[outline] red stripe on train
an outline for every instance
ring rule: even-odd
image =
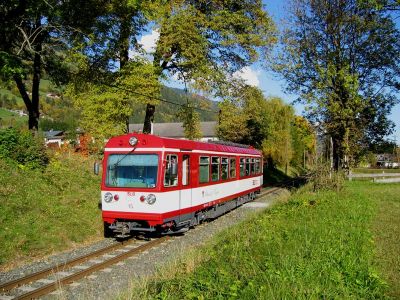
[[[260,190],[260,186],[252,189],[239,193],[222,198],[199,205],[177,210],[164,213],[153,213],[131,212],[109,211],[102,211],[103,221],[110,224],[114,223],[116,219],[136,220],[147,221],[150,226],[154,226],[163,224],[166,221],[164,220],[176,217],[186,214],[196,212],[215,205],[232,200],[240,196],[253,192]]]

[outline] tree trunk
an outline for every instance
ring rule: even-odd
[[[146,112],[143,129],[143,133],[147,134],[151,133],[152,128],[152,124],[154,120],[155,106],[153,105],[148,103],[146,107]]]
[[[339,170],[340,162],[340,150],[339,148],[340,142],[337,138],[333,138],[332,148],[333,158],[333,168],[336,172],[337,171]]]
[[[29,112],[29,129],[38,131],[38,125],[40,113],[39,110],[39,88],[41,76],[41,58],[40,53],[42,50],[42,46],[40,41],[35,48],[34,63],[33,68],[32,91],[32,108]]]
[[[128,63],[129,59],[129,54],[130,38],[132,29],[131,20],[132,16],[129,14],[125,14],[127,15],[120,16],[120,25],[119,46],[120,69],[121,69]]]
[[[32,92],[31,100],[22,79],[21,75],[15,75],[14,80],[17,86],[25,105],[28,112],[28,129],[34,131],[38,131],[39,118],[40,114],[39,109],[39,90],[41,75],[41,56],[43,37],[43,32],[36,37],[34,48],[35,52],[34,54],[33,65]],[[39,17],[35,25],[36,29],[41,27],[41,21]]]
[[[268,156],[266,160],[267,168],[267,169],[271,170],[275,169],[275,165],[273,160],[271,156]]]
[[[132,28],[131,20],[132,18],[131,14],[122,13],[119,17],[120,21],[120,30],[118,43],[119,51],[120,70],[124,68],[128,64],[129,60],[129,55],[130,39]],[[129,131],[129,116],[125,120],[126,127],[125,128],[127,134]],[[124,99],[127,106],[131,105],[128,100],[128,98],[125,94]]]
[[[17,76],[14,76],[14,82],[15,80],[17,86],[25,105],[28,112],[28,126],[30,130],[38,130],[38,125],[39,113],[38,109],[34,109],[32,103],[26,90],[26,88],[21,78],[21,77]]]

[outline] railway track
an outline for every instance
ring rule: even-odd
[[[164,237],[148,240],[135,240],[133,239],[116,243],[88,254],[46,269],[28,275],[5,283],[0,285],[0,300],[5,299],[16,299],[35,299],[48,294],[61,287],[83,278],[95,272],[108,267],[124,260],[128,258],[139,254],[165,242],[172,237],[164,236]],[[271,188],[263,188],[257,199],[279,191],[282,187],[275,187]]]
[[[93,273],[124,260],[130,257],[141,253],[163,243],[171,237],[168,236],[163,237],[146,241],[136,240],[132,240],[125,242],[121,242],[80,257],[62,264],[14,280],[0,285],[0,299],[20,300],[25,299],[35,299],[52,292],[61,286],[72,283]]]

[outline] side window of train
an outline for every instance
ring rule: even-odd
[[[228,168],[229,168],[228,162],[228,158],[224,157],[222,158],[221,159],[221,179],[224,180],[228,179],[228,170],[229,172]]]
[[[236,178],[236,158],[230,158],[230,163],[229,168],[230,168],[229,172],[230,174],[230,178]]]
[[[206,156],[201,156],[199,159],[199,183],[205,183],[209,182],[209,176],[210,172],[209,170],[210,162],[210,158]]]
[[[183,155],[182,164],[182,185],[185,186],[189,184],[190,178],[190,160],[189,155]]]
[[[168,154],[166,157],[166,161],[164,175],[164,186],[167,187],[177,186],[178,182],[178,156],[173,154]]]
[[[251,166],[251,162],[250,164],[251,159],[250,158],[246,158],[246,171],[245,176],[248,176],[252,173],[250,172]]]
[[[218,181],[219,181],[220,173],[219,175],[220,163],[220,158],[218,157],[212,157],[211,168],[211,179],[213,182]]]
[[[258,174],[260,173],[260,159],[255,159],[255,173]]]
[[[245,173],[246,167],[245,160],[246,162],[245,158],[240,158],[240,177],[242,177],[246,176]]]
[[[255,171],[255,160],[253,157],[251,160],[251,168],[250,172],[253,176],[256,172]]]

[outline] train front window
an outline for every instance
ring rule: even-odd
[[[108,157],[107,168],[106,185],[112,187],[125,187],[148,188],[154,188],[157,183],[158,161],[158,155],[154,154],[113,154]]]

